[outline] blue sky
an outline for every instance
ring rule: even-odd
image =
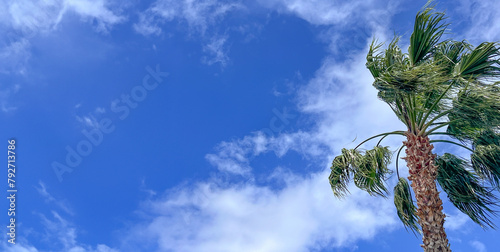
[[[387,106],[377,99],[371,76],[364,65],[367,47],[374,36],[383,41],[390,40],[394,33],[402,35],[402,47],[406,48],[415,15],[425,1],[381,1],[284,0],[232,1],[200,0],[115,1],[111,0],[2,1],[0,7],[0,130],[3,140],[17,139],[17,244],[12,246],[5,235],[0,243],[1,251],[17,252],[58,251],[85,252],[149,251],[273,251],[420,251],[420,238],[405,230],[397,218],[392,199],[375,198],[353,187],[347,200],[333,198],[327,179],[331,160],[343,148],[374,134],[404,128]],[[451,23],[449,37],[474,43],[500,40],[500,6],[497,1],[439,1],[437,9],[446,11]],[[446,228],[453,251],[496,251],[500,244],[497,231],[482,229],[445,201]],[[403,139],[387,138],[386,144],[397,148]],[[6,198],[0,202],[0,209],[8,209]],[[9,221],[6,214],[0,220],[6,226]],[[438,152],[449,150],[439,144]]]

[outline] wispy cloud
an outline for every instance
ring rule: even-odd
[[[2,1],[1,5],[0,31],[6,35],[1,42],[5,45],[0,50],[0,58],[1,62],[9,62],[9,64],[0,63],[0,73],[17,73],[24,74],[26,69],[26,64],[31,55],[30,50],[30,42],[35,36],[56,30],[67,14],[75,14],[83,20],[95,25],[96,31],[107,33],[113,26],[126,20],[126,18],[115,11],[110,9],[110,2],[106,0],[98,0],[92,1],[88,0],[78,1],[69,0],[59,1],[29,1]]]
[[[476,240],[475,240],[471,242],[470,241],[471,246],[475,248],[477,250],[475,251],[482,252],[487,252],[486,246],[481,242]]]
[[[315,139],[319,139],[333,151],[337,152],[344,147],[354,146],[354,141],[358,143],[372,135],[393,130],[404,130],[404,125],[398,121],[388,106],[377,98],[377,92],[372,86],[373,79],[365,67],[364,53],[359,53],[350,60],[341,63],[330,57],[326,58],[323,64],[309,84],[299,91],[299,106],[302,112],[308,114],[316,120],[316,126],[311,134],[315,134]],[[394,137],[386,140],[383,144],[398,147],[401,143],[401,138]]]
[[[52,211],[50,215],[48,216],[38,213],[43,229],[36,231],[38,238],[42,239],[38,242],[45,242],[50,248],[50,250],[42,250],[30,244],[29,240],[24,237],[17,237],[15,246],[4,241],[0,242],[0,247],[1,251],[10,252],[90,252],[116,252],[120,251],[103,244],[99,244],[94,246],[79,243],[77,240],[78,229],[72,223],[63,217],[56,211]]]
[[[99,127],[99,123],[96,118],[92,115],[88,115],[86,116],[76,116],[76,120],[80,123],[85,127],[88,128],[97,128]]]
[[[51,243],[52,251],[60,251],[83,252],[118,252],[118,250],[114,249],[102,244],[98,244],[95,249],[91,245],[80,244],[77,240],[77,229],[72,223],[61,216],[56,212],[52,210],[50,218],[40,213],[41,220],[45,230],[45,240]]]
[[[98,244],[94,246],[78,242],[78,234],[82,230],[78,230],[76,226],[62,214],[54,209],[52,209],[48,215],[36,211],[35,213],[40,219],[41,228],[28,233],[29,237],[17,237],[15,245],[9,244],[4,241],[0,242],[0,247],[2,251],[11,252],[39,252],[44,251],[30,244],[30,237],[37,237],[38,241],[38,244],[44,244],[49,245],[51,252],[63,252],[67,251],[74,252],[117,252],[119,251],[103,244]],[[52,206],[56,206],[62,210],[67,215],[73,216],[74,213],[67,204],[65,199],[58,199],[48,192],[47,187],[42,181],[39,181],[38,186],[34,186],[40,196],[44,198],[47,205]],[[28,228],[31,226],[23,226]]]
[[[216,154],[208,154],[204,157],[221,172],[227,172],[235,174],[249,176],[251,171],[249,164],[249,158],[259,154],[262,150],[267,149],[267,140],[261,133],[253,136],[248,136],[242,139],[227,142],[225,141],[221,142],[216,148]]]
[[[93,129],[101,127],[98,120],[101,119],[102,115],[106,113],[106,109],[103,107],[96,107],[94,110],[89,112],[84,115],[77,115],[76,114],[75,119],[85,128]],[[74,107],[77,112],[77,114],[82,114],[77,111],[81,111],[82,105],[83,104],[79,103]]]
[[[468,216],[462,213],[457,210],[456,209],[454,214],[452,214],[446,213],[446,220],[444,225],[446,230],[454,231],[459,230],[461,230],[464,226],[470,219]]]
[[[7,113],[13,112],[13,111],[17,110],[17,107],[9,103],[10,97],[18,92],[20,88],[20,84],[16,84],[4,88],[3,91],[0,86],[0,101],[1,99],[0,105],[2,112]]]
[[[289,133],[280,134],[274,137],[266,136],[263,132],[259,131],[251,135],[238,140],[228,141],[224,141],[217,145],[215,149],[215,153],[206,154],[206,159],[220,171],[225,172],[252,177],[251,173],[252,169],[250,164],[250,160],[259,155],[270,152],[274,153],[276,157],[281,158],[290,151],[294,151],[306,158],[316,158],[320,156],[328,156],[329,150],[320,139],[317,139],[316,136],[308,132],[301,131]]]
[[[492,0],[480,0],[482,1],[474,0],[475,1],[459,0],[460,5],[457,11],[463,15],[463,20],[469,24],[464,34],[466,39],[474,43],[480,43],[484,41],[491,41],[491,42],[500,40],[500,8],[498,1]]]
[[[204,35],[209,27],[222,19],[228,12],[242,8],[242,6],[238,2],[230,1],[202,0],[183,0],[179,1],[173,0],[158,0],[151,5],[148,9],[139,15],[139,22],[134,25],[135,30],[143,35],[160,34],[163,30],[161,25],[172,20],[177,19],[181,22],[186,24],[194,31]]]
[[[16,40],[7,45],[6,47],[0,48],[0,73],[7,74],[12,73],[23,74],[27,71],[25,66],[31,55],[29,50],[30,48],[30,44],[29,40],[24,38],[20,38],[19,40]]]
[[[227,37],[223,36],[224,37],[213,37],[209,40],[211,41],[203,47],[203,51],[208,54],[207,55],[203,61],[205,64],[210,65],[217,64],[215,63],[220,63],[223,67],[228,63],[229,59],[227,55],[227,49],[228,51],[226,44]]]
[[[164,25],[168,22],[174,21],[188,27],[187,31],[189,36],[193,36],[197,38],[201,38],[203,44],[202,49],[207,54],[203,57],[202,62],[208,65],[212,65],[218,63],[223,67],[226,65],[229,59],[228,55],[229,48],[227,45],[228,37],[220,34],[224,34],[224,30],[218,30],[216,25],[223,20],[227,14],[234,11],[244,9],[243,5],[236,1],[197,0],[184,0],[180,1],[172,0],[158,0],[152,4],[148,9],[139,14],[139,21],[133,25],[134,29],[139,33],[145,35],[161,35],[164,31]]]
[[[64,2],[64,11],[72,11],[76,13],[85,19],[87,19],[92,22],[93,21],[97,22],[96,30],[100,32],[107,32],[115,25],[123,22],[127,19],[125,16],[118,14],[116,10],[111,10],[109,6],[111,5],[110,1],[106,0],[94,0],[74,1],[68,0]]]
[[[348,19],[353,18],[352,14],[358,13],[360,9],[366,6],[374,7],[371,3],[367,3],[367,1],[348,1],[350,2],[324,0],[314,1],[292,0],[275,0],[267,1],[261,0],[260,3],[265,6],[283,11],[292,13],[315,25],[329,25],[349,22]]]
[[[55,29],[67,13],[74,13],[83,18],[97,23],[96,30],[106,32],[114,25],[124,21],[125,17],[118,14],[109,9],[110,2],[106,0],[97,0],[93,1],[87,0],[80,1],[66,0],[64,1],[25,1],[21,2],[13,1],[8,3],[6,7],[10,18],[10,25],[13,29],[22,31],[27,35],[33,35],[33,33],[46,32]]]
[[[38,252],[40,251],[36,248],[32,246],[24,244],[20,244],[18,243],[15,245],[9,244],[4,241],[3,240],[0,244],[0,249],[1,247],[2,251],[9,252]]]
[[[261,186],[251,183],[225,185],[214,181],[199,183],[169,191],[164,198],[147,202],[143,208],[153,219],[134,227],[126,246],[145,246],[134,241],[140,240],[161,251],[269,251],[307,251],[330,247],[343,247],[350,246],[359,239],[372,239],[380,230],[391,230],[395,225],[392,203],[381,199],[377,202],[372,200],[367,194],[354,190],[352,197],[343,201],[334,200],[328,185],[325,181],[328,172],[324,171],[306,177],[302,177],[285,173],[280,175],[286,186],[283,190],[275,191],[266,186]]]
[[[49,204],[57,206],[61,209],[66,213],[70,215],[74,215],[74,212],[65,200],[59,199],[54,198],[47,190],[46,186],[45,185],[42,181],[39,181],[38,186],[35,186],[35,188],[40,195],[41,196],[45,199],[47,204]]]
[[[357,0],[353,1],[323,0],[310,1],[298,0],[262,0],[258,2],[263,6],[281,13],[294,15],[306,21],[311,24],[325,29],[325,31],[317,36],[328,43],[332,52],[337,52],[343,54],[352,49],[358,50],[363,47],[367,38],[372,38],[374,30],[385,30],[386,26],[390,23],[390,19],[398,7],[398,1],[367,1]]]

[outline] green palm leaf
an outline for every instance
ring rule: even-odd
[[[500,133],[496,133],[495,131],[491,129],[486,129],[488,130],[481,131],[478,135],[478,136],[474,141],[474,146],[484,145],[488,145],[492,144],[495,145],[500,146]]]
[[[376,78],[380,76],[380,74],[384,69],[385,68],[381,60],[381,54],[379,51],[383,44],[381,43],[376,43],[378,42],[374,39],[371,44],[369,48],[369,51],[367,55],[367,61],[366,66],[369,70],[374,78]]]
[[[356,173],[352,165],[354,162],[354,160],[361,158],[361,154],[355,150],[349,150],[345,148],[341,150],[342,154],[334,158],[331,168],[331,173],[329,177],[329,181],[333,192],[336,197],[341,198],[345,197],[349,193],[348,188],[348,184],[350,179],[350,175]]]
[[[334,158],[331,168],[329,179],[331,187],[335,196],[339,198],[343,198],[349,193],[348,186],[351,176],[353,177],[355,185],[361,189],[366,191],[371,195],[377,195],[385,197],[387,195],[388,191],[384,184],[391,172],[387,167],[391,160],[391,153],[387,147],[380,147],[378,146],[373,149],[366,151],[364,155],[356,150],[352,150],[342,149],[342,154]]]
[[[482,178],[487,180],[493,185],[500,189],[500,145],[490,144],[488,145],[480,145],[476,146],[474,151],[471,156],[471,160],[473,168],[478,175]]]
[[[494,206],[498,206],[498,200],[490,189],[481,185],[479,181],[479,177],[467,169],[468,165],[466,161],[446,152],[444,155],[437,158],[436,163],[438,170],[437,180],[442,189],[446,192],[450,201],[461,211],[470,217],[475,222],[483,227],[486,225],[493,228],[495,227],[490,218],[495,214],[491,207]]]
[[[438,12],[433,12],[433,6],[430,6],[430,1],[424,8],[424,10],[418,13],[415,20],[414,30],[410,38],[410,46],[408,50],[410,62],[414,66],[420,64],[424,60],[428,58],[430,53],[439,41],[445,30],[448,25],[441,22],[445,19],[444,13]]]
[[[471,53],[463,55],[461,60],[456,66],[454,72],[455,76],[459,76],[467,80],[487,77],[498,76],[500,73],[500,69],[498,66],[499,60],[498,62],[499,50],[497,47],[497,43],[489,42],[485,42],[476,47]]]
[[[410,228],[414,232],[421,233],[418,223],[418,218],[416,215],[416,208],[414,204],[412,199],[410,187],[407,180],[404,178],[400,178],[397,184],[394,188],[394,203],[396,207],[398,216],[402,223],[404,224],[405,228]]]
[[[455,69],[456,64],[460,61],[462,53],[468,49],[470,45],[464,41],[445,41],[440,43],[439,43],[436,49],[434,57],[437,62],[446,70],[446,74],[452,74]]]
[[[486,130],[492,131],[499,128],[500,122],[500,94],[498,91],[498,83],[486,86],[471,85],[462,89],[453,100],[453,106],[448,116],[450,123],[447,131],[456,138],[462,140],[466,139],[471,140],[476,139],[480,133]]]
[[[355,165],[357,169],[356,173],[354,177],[354,182],[357,187],[368,192],[371,195],[377,195],[385,197],[387,195],[388,191],[384,184],[384,183],[391,171],[386,167],[390,162],[392,154],[387,147],[383,147],[376,146],[374,149],[366,151],[365,155],[355,161]]]

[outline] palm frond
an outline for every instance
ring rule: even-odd
[[[349,193],[348,189],[348,185],[350,178],[351,174],[355,173],[352,166],[354,160],[361,158],[361,154],[356,150],[349,150],[344,148],[342,150],[342,154],[334,158],[331,168],[331,173],[329,177],[329,181],[334,195],[338,198],[343,198]]]
[[[349,193],[348,186],[349,180],[353,177],[355,185],[361,189],[366,191],[371,195],[379,195],[385,197],[388,192],[384,184],[391,172],[387,167],[391,159],[391,153],[387,147],[376,146],[374,149],[366,151],[364,155],[360,152],[354,149],[342,149],[342,154],[335,157],[332,163],[329,181],[334,195],[339,198],[343,198]]]
[[[448,24],[442,23],[445,18],[444,13],[438,12],[433,12],[433,7],[430,2],[423,8],[425,9],[417,13],[415,21],[414,30],[410,38],[410,46],[408,50],[410,62],[413,66],[420,64],[423,60],[427,59],[434,47],[439,41],[445,31]]]
[[[500,50],[497,46],[497,43],[491,42],[484,42],[478,46],[471,52],[467,54],[463,55],[460,61],[456,66],[454,70],[454,75],[462,78],[466,80],[474,80],[479,78],[490,77],[500,77],[500,72],[498,57],[500,54]]]
[[[488,130],[481,131],[478,136],[474,141],[474,146],[484,145],[488,145],[492,144],[495,145],[500,146],[500,133],[496,132],[495,131],[491,129],[486,129]]]
[[[384,53],[385,58],[384,59],[384,64],[386,68],[386,69],[390,70],[395,67],[400,68],[405,65],[403,63],[405,60],[405,56],[402,52],[398,45],[400,38],[399,36],[395,36]]]
[[[453,41],[447,40],[449,41],[444,41],[438,44],[436,50],[434,56],[435,61],[437,62],[446,69],[446,74],[452,74],[455,69],[456,64],[459,62],[464,51],[469,50],[470,46],[467,42],[463,41]]]
[[[354,182],[357,187],[367,192],[371,195],[377,195],[385,197],[387,195],[388,191],[384,184],[389,175],[391,171],[387,167],[390,162],[392,152],[386,147],[375,146],[374,149],[366,151],[365,155],[363,155],[360,159],[353,161],[356,168],[356,172],[354,176]]]
[[[500,92],[497,91],[498,83],[486,86],[472,85],[465,87],[459,91],[456,97],[453,101],[453,107],[448,116],[450,123],[447,132],[453,135],[458,139],[463,140],[472,140],[477,138],[480,133],[486,130],[493,130],[499,127],[500,123]]]
[[[405,228],[410,228],[414,232],[421,233],[418,223],[418,218],[416,215],[416,208],[414,204],[412,199],[410,187],[408,181],[404,178],[400,178],[397,184],[394,188],[394,203],[396,207],[398,216],[402,223],[404,224]]]
[[[474,151],[471,156],[471,160],[473,168],[478,175],[483,179],[485,179],[500,190],[500,145],[490,144],[488,145],[481,145],[475,146]]]
[[[497,215],[492,208],[498,206],[498,200],[489,188],[482,186],[477,175],[467,170],[468,165],[466,161],[446,152],[444,155],[436,158],[436,164],[438,168],[437,180],[442,189],[446,192],[450,201],[461,211],[470,217],[475,222],[484,228],[487,226],[494,228],[495,227],[491,219],[491,215]]]
[[[382,58],[381,54],[379,51],[383,44],[378,42],[374,39],[371,43],[369,49],[369,51],[366,58],[367,60],[366,66],[369,70],[374,78],[376,78],[380,76],[380,74],[384,69],[383,63],[380,59]]]

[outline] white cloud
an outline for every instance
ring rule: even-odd
[[[114,249],[102,244],[98,244],[94,250],[92,247],[86,246],[85,247],[77,246],[72,247],[59,250],[55,248],[52,249],[51,252],[55,251],[66,252],[118,252],[118,250]],[[37,248],[30,245],[22,244],[18,242],[14,245],[5,243],[6,242],[2,242],[1,244],[0,242],[0,248],[5,252],[45,252],[47,251],[38,250]]]
[[[89,112],[85,115],[80,116],[76,115],[75,117],[77,121],[83,125],[84,127],[93,129],[98,128],[100,127],[99,118],[103,116],[102,115],[106,113],[106,109],[103,107],[96,107],[93,111]],[[80,103],[73,108],[77,109],[81,108],[82,104]]]
[[[71,209],[66,201],[64,200],[54,198],[47,190],[45,184],[41,181],[39,181],[38,188],[36,185],[35,188],[40,195],[44,198],[45,198],[46,203],[57,206],[61,209],[66,213],[70,215],[74,215],[74,213]]]
[[[301,110],[316,117],[318,121],[314,134],[333,150],[338,152],[341,148],[353,145],[353,140],[357,143],[375,134],[397,130],[405,130],[404,125],[399,122],[388,106],[377,98],[377,92],[372,86],[373,79],[364,66],[364,53],[358,55],[348,62],[338,63],[332,58],[327,58],[317,73],[315,78],[310,81],[309,85],[302,89],[299,96]],[[389,137],[383,143],[395,146],[401,145],[401,138],[395,137]],[[369,147],[375,143],[368,143]]]
[[[145,11],[139,15],[139,22],[134,25],[134,29],[138,32],[144,35],[159,34],[162,32],[161,24],[171,21],[175,19],[179,19],[179,21],[187,24],[193,30],[204,35],[209,26],[214,24],[225,16],[229,12],[243,7],[238,2],[210,0],[183,0],[179,1],[175,0],[157,0]]]
[[[493,0],[476,0],[472,1],[468,0],[461,0],[458,12],[463,14],[466,21],[470,22],[465,33],[466,39],[474,43],[480,43],[484,41],[488,41],[492,42],[500,40],[500,2]]]
[[[46,240],[52,240],[55,245],[59,245],[64,248],[68,248],[73,247],[76,243],[76,228],[72,226],[70,222],[63,218],[60,214],[55,211],[51,211],[52,219],[42,214],[38,214],[45,229],[44,238]]]
[[[40,252],[35,247],[28,245],[21,244],[18,242],[17,241],[15,245],[2,241],[1,245],[0,243],[0,249],[1,247],[2,251],[9,252]]]
[[[446,230],[454,231],[461,230],[464,226],[470,219],[468,216],[457,210],[456,210],[454,214],[450,214],[446,213],[445,221],[444,226]],[[441,198],[444,199],[445,195],[441,194]]]
[[[6,7],[8,11],[8,15],[10,18],[10,24],[3,24],[9,26],[26,34],[30,37],[35,33],[52,29],[59,21],[62,15],[61,11],[64,7],[64,3],[59,1],[25,1],[21,2],[17,1],[11,1]]]
[[[96,21],[97,25],[96,29],[105,32],[112,26],[124,21],[125,17],[119,15],[110,10],[108,6],[110,5],[109,1],[103,0],[67,0],[63,1],[13,1],[6,5],[10,19],[10,24],[3,24],[25,33],[29,37],[39,32],[46,32],[56,28],[59,23],[61,22],[65,15],[72,12],[83,18]]]
[[[240,175],[249,175],[251,171],[249,164],[249,157],[254,156],[267,149],[266,145],[268,140],[259,133],[253,136],[247,136],[242,139],[227,142],[225,141],[221,142],[216,148],[216,154],[207,154],[206,159],[213,165],[217,167],[220,172],[227,172]]]
[[[13,72],[19,74],[24,74],[26,71],[25,65],[30,58],[30,54],[29,50],[30,48],[30,44],[29,40],[24,38],[20,38],[19,40],[14,41],[5,47],[0,48],[0,73],[7,74]]]
[[[2,112],[7,113],[17,110],[17,107],[14,106],[9,103],[9,98],[13,95],[14,95],[18,92],[20,88],[20,84],[15,84],[2,89],[4,90],[0,89],[0,100],[1,100],[0,104]]]
[[[486,246],[481,242],[476,240],[471,242],[470,241],[471,246],[475,248],[477,250],[475,251],[482,252],[487,252]]]
[[[99,244],[95,247],[77,242],[77,235],[78,231],[74,225],[55,211],[51,211],[51,216],[47,217],[46,215],[38,213],[43,226],[43,230],[36,231],[36,236],[40,238],[39,242],[47,242],[50,247],[50,252],[118,252],[118,250],[108,247],[107,245]],[[1,251],[10,252],[48,252],[45,250],[40,250],[30,244],[30,242],[23,237],[16,237],[16,244],[13,245],[4,241],[0,242],[0,247]]]
[[[352,246],[359,239],[372,239],[379,231],[392,229],[396,224],[392,202],[381,198],[375,200],[363,192],[353,190],[353,195],[345,200],[338,200],[333,197],[327,181],[327,170],[304,177],[289,174],[280,174],[287,187],[276,192],[265,186],[258,186],[252,183],[231,184],[227,186],[214,181],[200,183],[172,190],[162,199],[145,202],[144,210],[148,209],[152,220],[134,228],[128,242],[134,244],[134,240],[157,244],[159,251],[267,251],[271,252],[288,251],[309,251],[323,248]]]
[[[45,185],[43,182],[39,181],[39,187],[35,187],[35,188],[41,196],[45,198],[49,201],[55,201],[55,199],[51,194],[47,192]]]
[[[242,175],[248,175],[250,171],[250,169],[248,165],[248,160],[240,161],[233,160],[231,156],[227,157],[225,153],[219,153],[218,155],[210,154],[206,154],[206,159],[213,165],[217,167],[219,171],[233,173],[233,174]]]
[[[223,141],[215,148],[216,154],[206,154],[206,159],[213,165],[217,167],[219,171],[231,173],[240,175],[251,176],[251,172],[250,159],[267,152],[273,152],[279,159],[290,151],[294,151],[302,155],[307,158],[316,158],[320,156],[324,157],[330,155],[329,151],[317,136],[308,132],[298,131],[299,132],[279,134],[275,137],[267,137],[263,132],[259,131],[249,136],[245,136],[244,138],[227,142]]]
[[[270,1],[259,1],[262,5],[284,11],[292,13],[315,25],[328,25],[344,23],[351,19],[353,14],[360,11],[362,7],[372,4],[367,1],[353,1],[345,2],[341,1],[319,0],[312,1],[296,0],[272,0]]]
[[[351,1],[327,0],[315,0],[311,1],[305,0],[260,0],[259,3],[263,6],[279,12],[294,15],[306,21],[311,24],[325,29],[322,33],[318,34],[318,38],[329,44],[329,48],[332,53],[344,56],[349,52],[360,49],[365,45],[366,39],[371,39],[375,33],[382,39],[380,32],[385,31],[390,24],[392,15],[397,12],[399,1],[395,0],[387,1],[374,0],[370,1],[357,0]]]
[[[0,3],[1,10],[0,13],[0,32],[6,34],[3,41],[4,45],[0,50],[0,62],[10,62],[6,65],[0,63],[0,73],[19,73],[24,74],[26,70],[25,66],[31,55],[30,50],[30,41],[37,35],[54,31],[67,14],[75,14],[79,17],[95,25],[97,31],[106,33],[115,25],[124,21],[125,17],[118,14],[110,9],[110,2],[106,0],[71,0],[57,1],[53,0],[41,1],[28,1],[9,1]]]
[[[331,46],[333,54],[328,56],[324,59],[321,67],[316,71],[315,76],[309,83],[298,92],[299,108],[303,113],[311,115],[317,120],[316,127],[310,134],[317,139],[337,151],[356,138],[356,142],[382,131],[403,130],[404,125],[398,121],[388,106],[377,98],[377,91],[372,87],[373,78],[365,66],[369,42],[375,36],[383,42],[388,39],[387,25],[397,5],[391,1],[382,3],[377,1],[359,1],[349,2],[322,0],[311,1],[291,0],[275,0],[261,3],[271,8],[285,9],[312,24],[330,26],[334,28],[323,33]],[[353,33],[357,41],[347,43],[348,47],[352,47],[354,43],[361,47],[354,51],[343,51],[344,62],[337,60],[340,38],[332,35],[334,33],[342,37],[347,37],[345,27],[351,29],[348,33]]]
[[[84,18],[92,20],[96,20],[98,24],[96,28],[98,31],[107,32],[112,26],[122,22],[126,20],[125,17],[117,14],[108,8],[109,2],[106,0],[66,0],[64,8],[66,10],[72,11]]]
[[[229,59],[227,55],[227,50],[228,50],[226,45],[227,37],[214,37],[210,39],[210,42],[203,47],[203,51],[209,55],[203,60],[204,63],[208,65],[212,65],[218,63],[219,63],[224,67],[227,63]]]
[[[103,244],[97,244],[95,247],[87,244],[82,244],[77,240],[78,234],[82,230],[78,230],[76,226],[69,220],[55,210],[51,210],[50,215],[43,214],[37,211],[33,212],[40,217],[41,228],[30,232],[23,232],[31,237],[36,237],[39,243],[45,243],[50,246],[50,250],[41,250],[30,244],[30,239],[26,239],[29,237],[17,236],[15,245],[8,243],[4,240],[0,242],[0,250],[8,252],[67,252],[117,252],[119,251]],[[34,186],[38,193],[44,198],[47,205],[60,207],[65,214],[74,215],[73,211],[67,205],[66,200],[58,199],[48,192],[47,187],[42,181],[39,181],[38,186]],[[31,228],[26,224],[20,223],[25,228]]]
[[[6,113],[12,112],[18,109],[16,108],[18,107],[12,107],[5,104],[5,102],[3,102],[1,108],[2,111]]]
[[[224,35],[218,35],[226,31],[219,31],[214,27],[230,12],[242,9],[243,7],[239,2],[231,1],[203,0],[184,0],[180,1],[174,0],[157,0],[146,10],[139,14],[139,21],[133,25],[136,32],[145,35],[159,35],[163,33],[163,24],[175,20],[183,25],[187,25],[189,34],[202,37],[203,51],[207,54],[202,60],[203,64],[212,65],[218,63],[223,67],[227,64],[229,57],[227,56],[229,49],[227,45],[228,37]]]
[[[97,128],[99,127],[99,123],[95,117],[91,115],[87,115],[89,116],[85,116],[79,117],[81,116],[76,116],[77,121],[84,125],[85,127],[92,128]]]
[[[139,20],[134,25],[134,29],[139,33],[145,35],[159,35],[165,32],[164,24],[168,22],[178,22],[187,26],[190,34],[200,35],[203,40],[203,51],[209,55],[202,62],[210,65],[219,63],[223,66],[228,62],[228,42],[230,38],[224,35],[227,30],[219,31],[215,26],[231,12],[246,10],[248,7],[239,2],[208,0],[184,0],[180,1],[168,0],[157,0],[146,10],[139,14]],[[370,36],[373,29],[385,26],[391,16],[389,12],[394,9],[392,2],[372,1],[358,1],[346,3],[339,1],[320,0],[316,1],[295,1],[275,0],[273,1],[260,1],[259,3],[271,10],[277,10],[295,15],[314,25],[321,25],[335,27],[323,35],[330,45],[332,50],[339,51],[344,43],[353,46],[353,42],[360,46],[364,45],[366,37]],[[349,31],[352,35],[346,36],[336,36],[341,32]],[[232,27],[237,30],[242,27]]]

